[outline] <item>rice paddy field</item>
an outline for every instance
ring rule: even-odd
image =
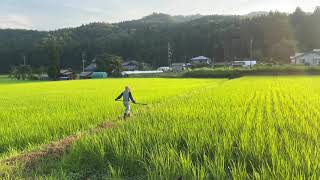
[[[219,79],[120,79],[30,83],[0,83],[0,158],[4,159],[36,149],[41,145],[87,130],[107,121],[114,122],[116,126],[98,133],[85,136],[74,143],[62,156],[57,158],[47,157],[37,164],[33,169],[10,171],[4,165],[0,168],[3,172],[3,177],[68,179],[246,179],[320,179],[320,76],[275,76],[273,77],[245,77],[233,80]],[[136,101],[149,104],[145,106],[132,105],[134,116],[126,121],[119,120],[118,116],[122,114],[123,108],[121,104],[114,101],[125,85],[131,85]]]

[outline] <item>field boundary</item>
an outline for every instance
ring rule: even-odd
[[[102,123],[101,124],[84,132],[78,134],[74,134],[66,137],[57,141],[51,142],[50,144],[42,145],[42,147],[40,147],[40,150],[36,150],[28,152],[23,153],[0,161],[1,164],[4,164],[11,167],[15,167],[21,165],[22,165],[27,169],[33,169],[40,160],[49,156],[53,158],[58,158],[71,147],[73,143],[85,136],[90,135],[96,134],[101,132],[104,130],[114,128],[118,126],[115,121],[110,121]]]

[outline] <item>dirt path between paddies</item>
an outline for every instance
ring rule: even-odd
[[[29,152],[26,152],[16,156],[11,157],[7,159],[0,161],[0,164],[4,164],[10,167],[14,168],[18,166],[22,165],[24,169],[31,170],[35,168],[38,163],[39,162],[43,159],[47,158],[47,157],[59,159],[73,144],[75,142],[86,135],[98,134],[104,130],[114,128],[118,126],[116,122],[106,122],[101,124],[96,127],[89,130],[85,132],[74,135],[71,135],[64,138],[58,141],[56,141],[46,145],[44,145],[37,150]],[[1,178],[1,174],[0,172],[0,176]]]

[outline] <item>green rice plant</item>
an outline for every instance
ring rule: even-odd
[[[119,95],[125,85],[131,85],[134,95],[138,102],[142,102],[150,104],[155,104],[168,97],[178,94],[185,93],[195,88],[205,86],[220,81],[199,80],[195,79],[191,80],[143,79],[109,79],[107,80],[87,80],[75,81],[53,82],[44,82],[38,83],[34,82],[14,84],[0,84],[0,157],[4,158],[18,153],[22,151],[33,149],[42,144],[46,144],[52,141],[60,139],[69,135],[88,130],[103,122],[117,120],[122,113],[123,109],[122,104],[114,101],[114,98]],[[133,112],[137,111],[142,108],[138,106],[133,106]]]
[[[99,134],[89,135],[79,140],[58,160],[49,160],[44,163],[54,161],[55,165],[45,171],[40,171],[43,165],[39,165],[35,171],[21,176],[26,177],[33,175],[40,177],[106,179],[110,178],[137,179],[176,179],[180,177],[184,179],[320,179],[320,146],[318,142],[320,135],[320,109],[320,77],[316,76],[272,77],[245,77],[233,80],[155,79],[132,79],[135,83],[134,93],[150,106],[135,109],[138,113],[127,122],[117,123],[117,128],[107,129]],[[121,112],[121,105],[109,105],[105,102],[105,107],[113,107],[107,110],[96,108],[78,107],[78,112],[82,113],[82,117],[89,119],[79,127],[78,121],[70,122],[69,132],[81,131],[97,124],[99,119],[106,119],[112,117]],[[60,137],[55,134],[68,134],[65,129],[60,129],[44,120],[41,125],[53,132],[48,136],[43,136],[49,140]],[[89,104],[92,99],[105,97],[96,94],[92,95],[88,94],[86,89],[83,96],[76,96],[73,100],[84,98]],[[19,94],[16,90],[7,100],[13,103],[20,102],[14,98]],[[54,120],[60,118],[69,113],[71,108],[66,111],[61,110],[60,116],[56,115]],[[112,80],[112,84],[118,87],[126,83],[119,80]],[[122,89],[116,87],[113,91],[105,91],[113,96]],[[10,142],[14,145],[19,144],[19,138],[13,138]],[[58,97],[54,95],[46,100],[61,99],[62,95]],[[74,87],[76,82],[71,82],[63,86]],[[34,114],[27,107],[26,112],[34,118]],[[83,81],[87,86],[95,81]],[[23,141],[30,142],[33,138],[28,137]],[[35,137],[40,131],[36,131],[29,126],[34,132]],[[72,120],[73,115],[65,119]],[[50,88],[48,92],[57,91]],[[68,95],[72,97],[75,90]],[[3,107],[9,108],[10,103]],[[8,87],[21,85],[6,85]],[[95,84],[96,88],[102,84]],[[65,90],[61,94],[68,94]],[[31,110],[37,108],[30,106]],[[40,108],[38,112],[45,111]],[[30,147],[35,146],[31,142]]]
[[[105,151],[104,162],[100,164],[94,162],[88,167],[101,166],[105,168],[111,165],[114,169],[121,169],[121,177],[139,177],[143,179],[174,179],[180,177],[187,179],[304,179],[319,178],[320,166],[319,144],[317,140],[319,136],[319,112],[317,108],[320,104],[320,94],[319,77],[246,77],[210,86],[195,89],[188,94],[176,96],[154,105],[131,119],[131,123],[126,123],[115,129],[107,130],[104,133],[83,139],[76,143],[70,152],[63,156],[64,163],[59,165],[66,173],[75,168],[82,169],[83,163],[76,164],[74,159],[68,159],[72,156],[80,158],[84,156],[88,157],[95,156],[91,150],[86,150],[87,145],[98,139]],[[84,174],[89,177],[95,174],[107,173],[103,170],[99,172]],[[83,152],[81,154],[77,152],[80,148]]]

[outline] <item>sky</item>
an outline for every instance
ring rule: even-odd
[[[320,0],[0,0],[0,28],[14,28],[23,29],[46,30],[53,30],[68,27],[74,27],[93,22],[118,22],[128,20],[138,19],[154,12],[159,12],[174,15],[185,15],[200,14],[204,15],[221,14],[234,14],[241,15],[256,11],[273,11],[277,10],[283,12],[293,12],[299,5],[304,11],[313,12],[316,6],[320,6]]]

